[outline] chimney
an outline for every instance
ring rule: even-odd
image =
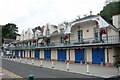
[[[92,15],[92,11],[90,11],[90,15]]]
[[[118,15],[114,15],[112,16],[113,22],[113,24],[115,27],[120,29],[120,14],[116,14]]]

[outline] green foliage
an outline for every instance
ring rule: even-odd
[[[68,22],[66,21],[62,22],[66,25],[68,25]]]
[[[108,22],[112,24],[112,16],[118,14],[120,14],[120,1],[118,2],[112,2],[108,4],[105,6],[104,7],[102,11],[100,11],[100,15]]]
[[[20,35],[18,33],[18,27],[16,27],[16,24],[10,23],[7,24],[2,26],[2,37],[5,38],[12,39],[16,39],[16,36]]]
[[[34,28],[37,30],[41,30],[41,28],[42,27],[38,26]]]

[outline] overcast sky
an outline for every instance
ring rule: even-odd
[[[15,23],[19,29],[19,33],[21,33],[23,29],[26,30],[29,28],[27,27],[33,28],[37,26],[42,26],[47,24],[45,23],[49,23],[52,24],[57,25],[63,22],[63,21],[67,21],[69,22],[76,19],[78,15],[81,16],[85,15],[85,14],[89,15],[91,10],[94,15],[95,15],[100,12],[105,4],[105,0],[0,0],[0,25],[4,25],[8,23]]]

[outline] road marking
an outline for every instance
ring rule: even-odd
[[[0,67],[1,70],[4,71],[9,74],[15,77],[16,78],[24,78],[16,74],[5,69]],[[24,80],[28,80],[26,79],[21,79]]]

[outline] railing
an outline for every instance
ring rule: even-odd
[[[120,36],[118,35],[112,35],[114,36],[110,36],[106,37],[107,36],[100,38],[101,37],[95,38],[85,38],[81,40],[70,40],[70,44],[69,41],[64,41],[64,43],[59,42],[61,41],[55,42],[48,43],[50,44],[48,45],[45,43],[38,44],[38,46],[34,45],[21,47],[16,47],[12,49],[24,49],[22,48],[27,49],[35,48],[44,47],[60,47],[64,46],[62,47],[67,46],[81,45],[89,45],[96,44],[94,45],[101,44],[109,44],[120,43]]]

